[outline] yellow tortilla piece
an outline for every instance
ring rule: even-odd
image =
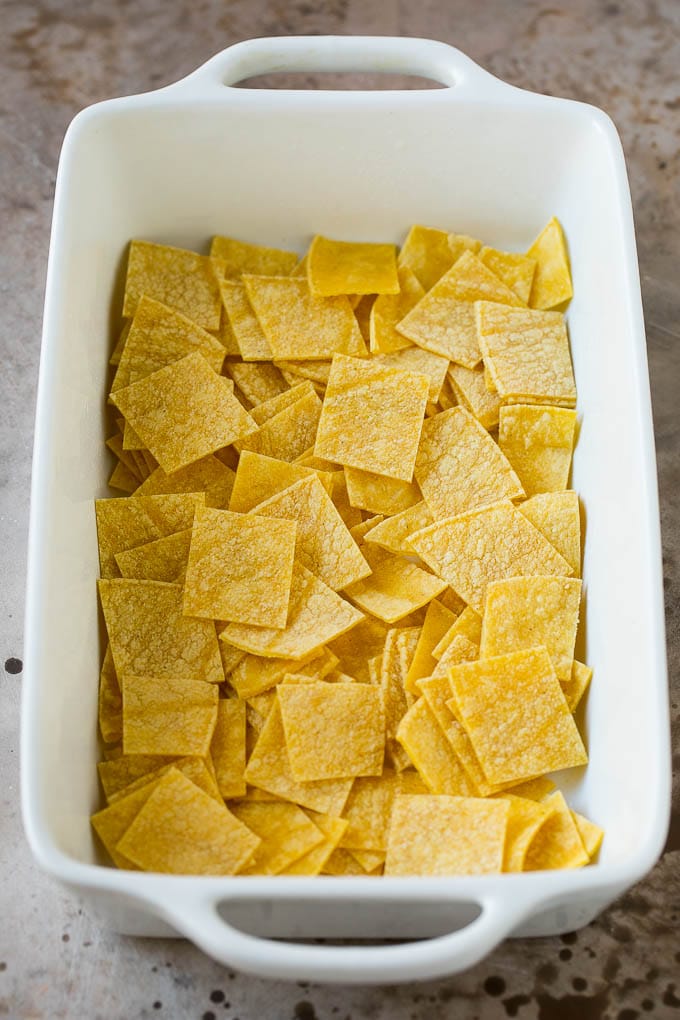
[[[449,243],[449,235],[446,231],[420,225],[414,225],[410,229],[398,255],[398,267],[409,268],[426,291],[430,290],[441,276],[453,265],[455,257]]]
[[[587,763],[587,755],[577,728],[570,713],[547,651],[543,646],[451,667],[449,677],[461,720],[470,738],[487,780],[491,783],[514,783],[558,769],[575,767]]]
[[[404,749],[397,740],[397,732],[401,721],[410,705],[404,686],[405,678],[400,651],[400,638],[403,632],[398,629],[391,629],[387,634],[384,649],[380,661],[376,679],[381,691],[385,712],[385,748],[388,761],[399,771],[408,767],[411,763]]]
[[[520,253],[503,251],[484,246],[479,253],[480,260],[511,289],[517,294],[523,304],[528,305],[537,264],[536,259]]]
[[[381,873],[385,860],[386,855],[384,851],[369,851],[357,848],[353,848],[348,851],[351,856],[356,860],[367,874],[377,874]]]
[[[216,722],[210,746],[210,755],[215,768],[216,780],[220,794],[225,799],[244,796],[246,792],[245,774],[246,758],[246,703],[238,698],[223,698],[218,701]]]
[[[245,513],[301,480],[317,476],[327,492],[332,489],[332,480],[327,472],[316,472],[314,469],[269,457],[245,449],[240,456],[228,509],[235,512]]]
[[[507,578],[487,585],[480,650],[480,658],[484,659],[542,645],[548,650],[558,681],[565,682],[570,679],[578,624],[581,598],[581,581],[573,578],[535,576]]]
[[[337,683],[313,682],[300,684],[283,684],[278,687],[278,695],[291,771],[296,782],[304,782],[360,776],[381,775],[385,745],[385,715],[380,691],[370,685]]]
[[[200,353],[194,353],[116,392],[114,401],[167,473],[173,472],[255,431],[256,425],[231,391],[223,378],[214,372]]]
[[[451,666],[466,662],[474,661],[479,658],[479,646],[470,640],[462,634],[457,634],[449,644],[439,660],[435,668],[434,675],[439,676],[447,675],[448,670]]]
[[[349,500],[351,505],[368,511],[374,514],[391,515],[405,510],[419,502],[423,498],[416,483],[403,481],[355,468],[347,467],[344,469]]]
[[[286,408],[294,404],[303,397],[315,391],[313,385],[308,379],[296,385],[252,408],[250,412],[252,418],[260,426]]]
[[[352,786],[343,815],[349,824],[340,841],[340,845],[345,848],[381,852],[386,850],[389,825],[394,799],[401,788],[397,774],[387,767],[380,776],[375,777],[357,778]]]
[[[275,359],[301,361],[327,359],[337,352],[361,356],[366,354],[366,347],[348,297],[321,298],[311,294],[306,280],[287,277],[270,277],[246,275],[243,280],[249,299]]]
[[[464,366],[451,363],[448,372],[448,378],[459,404],[473,414],[488,431],[498,426],[499,418],[500,401],[497,395],[490,393],[486,386],[483,368],[479,367],[471,369]]]
[[[295,252],[251,243],[220,235],[212,237],[210,255],[223,261],[225,265],[224,274],[227,279],[238,279],[242,273],[252,273],[260,275],[288,275],[297,267],[299,256]]]
[[[146,467],[143,475],[137,462],[134,457],[134,451],[127,451],[123,449],[123,441],[121,435],[116,435],[106,440],[106,445],[126,470],[132,475],[138,485],[149,473]]]
[[[397,638],[397,645],[401,670],[401,678],[403,687],[406,691],[406,678],[411,667],[415,654],[419,639],[423,629],[423,625],[415,625],[407,627],[400,628],[400,632]],[[409,706],[412,702],[412,698],[407,696],[407,700]],[[412,693],[407,691],[407,695]]]
[[[229,361],[225,366],[226,371],[244,396],[251,405],[258,405],[286,391],[289,387],[277,367],[267,362],[243,362]]]
[[[367,543],[372,543],[392,552],[408,554],[412,553],[408,540],[410,535],[434,523],[434,519],[426,503],[422,501],[409,508],[374,524],[365,534],[364,538]]]
[[[191,538],[191,527],[114,555],[116,562],[122,577],[154,580],[182,584],[185,576]]]
[[[243,870],[243,874],[254,874],[275,875],[280,873],[323,841],[323,833],[297,805],[283,802],[265,802],[245,800],[231,805],[231,810],[238,819],[259,837],[261,841],[248,865]]]
[[[167,757],[147,755],[122,755],[122,748],[120,756],[97,763],[97,769],[101,785],[108,801],[113,802],[129,788],[138,788],[138,781],[144,777],[150,776],[161,767],[174,763],[178,760],[171,756]]]
[[[371,569],[334,506],[331,499],[316,475],[299,479],[288,488],[259,504],[252,512],[268,519],[277,518],[294,521],[296,525],[295,555],[300,562],[326,585],[336,591],[340,590],[370,574]]]
[[[374,354],[371,360],[373,365],[420,373],[428,377],[430,382],[428,397],[429,403],[436,403],[440,398],[441,391],[449,365],[447,358],[413,345],[405,349],[386,354]]]
[[[592,678],[593,672],[592,668],[576,660],[571,664],[571,671],[568,679],[561,679],[561,686],[570,711],[574,713],[587,689]]]
[[[132,319],[123,319],[123,324],[119,335],[109,360],[109,364],[116,367],[119,363],[132,323]]]
[[[95,511],[99,550],[100,573],[103,578],[120,577],[120,572],[114,554],[154,541],[162,536],[162,532],[150,511],[150,506],[145,500],[136,498],[95,499]]]
[[[447,583],[410,562],[390,555],[377,565],[370,576],[346,588],[346,595],[361,608],[387,623],[392,624],[425,605],[443,591]]]
[[[282,681],[285,675],[295,672],[302,673],[328,654],[326,649],[322,651],[314,650],[299,660],[279,658],[275,659],[241,653],[243,657],[233,670],[228,679],[240,697],[250,699],[263,693]],[[221,647],[227,643],[220,639]]]
[[[273,358],[272,351],[249,299],[245,285],[241,281],[223,279],[220,283],[220,291],[228,319],[241,356],[245,362],[254,362],[269,361]]]
[[[583,843],[585,849],[591,861],[596,857],[598,853],[604,838],[604,830],[582,815],[577,812],[572,810],[571,815]]]
[[[468,235],[452,233],[449,233],[448,238],[449,248],[452,254],[454,263],[466,252],[470,252],[473,254],[478,255],[482,247],[481,241]]]
[[[456,875],[493,874],[501,871],[509,805],[501,801],[453,796],[412,796],[402,795],[395,799],[385,865],[385,875]]]
[[[304,360],[300,361],[292,360],[280,361],[276,363],[283,369],[293,375],[299,376],[302,380],[306,380],[323,386],[327,385],[329,376],[331,363],[330,359],[322,359],[318,360]]]
[[[456,614],[447,609],[439,600],[433,599],[428,606],[425,620],[416,645],[415,652],[405,679],[405,690],[416,695],[420,692],[415,682],[421,678],[430,677],[437,666],[437,661],[432,654],[434,649],[456,621]]]
[[[473,644],[479,645],[481,641],[482,623],[482,617],[470,607],[466,606],[458,616],[449,629],[435,646],[432,653],[434,659],[440,660],[457,636],[463,636]]]
[[[419,698],[408,710],[400,722],[396,737],[404,748],[423,781],[432,793],[460,796],[474,796],[476,791],[461,763],[443,732],[425,698]]]
[[[304,875],[311,876],[320,874],[332,853],[336,850],[348,823],[343,819],[320,814],[316,812],[307,812],[310,819],[323,835],[323,841],[283,870],[278,874],[293,875]]]
[[[563,314],[556,312],[509,308],[490,301],[480,301],[475,305],[477,337],[486,368],[503,404],[553,404],[573,409],[576,402],[576,391],[566,325]]]
[[[399,294],[395,245],[336,241],[317,234],[313,239],[307,254],[307,276],[311,293],[318,296],[382,294]]]
[[[322,874],[327,875],[332,875],[337,877],[352,876],[357,876],[366,877],[367,873],[351,851],[338,847],[331,854],[323,867]]]
[[[118,843],[150,796],[155,787],[156,782],[148,782],[124,797],[109,805],[91,816],[91,824],[115,865],[121,869],[138,870],[137,866],[116,849]]]
[[[213,775],[211,759],[194,756],[189,756],[182,758],[170,758],[159,756],[154,756],[154,762],[167,762],[152,771],[146,773],[109,797],[109,803],[113,804],[138,789],[150,783],[154,783],[164,775],[172,768],[176,768],[184,775],[221,805],[222,801],[216,781]],[[140,758],[145,756],[131,756],[136,758]],[[207,767],[210,761],[211,768]]]
[[[130,242],[122,315],[126,317],[133,317],[142,294],[176,309],[199,326],[207,330],[216,330],[220,328],[221,303],[216,270],[221,268],[208,257],[186,250],[138,240]]]
[[[527,256],[536,260],[537,264],[529,301],[530,307],[540,309],[551,309],[561,305],[572,297],[573,293],[568,254],[564,235],[561,225],[557,219],[553,217],[527,251]]]
[[[524,863],[524,871],[534,871],[546,869],[558,869],[582,867],[589,863],[589,857],[571,813],[562,794],[558,791],[550,796],[544,803],[554,809],[529,845]]]
[[[156,468],[142,484],[136,492],[137,496],[148,495],[204,492],[206,505],[216,507],[224,507],[228,504],[235,477],[235,472],[213,455],[195,461],[180,470],[168,474],[160,467]]]
[[[377,366],[374,358],[369,361],[335,355],[318,428],[314,451],[315,455],[349,467],[354,467],[410,482],[412,478],[419,437],[429,386],[428,378],[421,374]]]
[[[518,509],[547,539],[571,566],[575,576],[580,576],[581,566],[581,531],[579,501],[578,495],[573,489],[560,492],[540,493],[519,504]]]
[[[184,617],[182,611],[182,586],[159,582],[128,579],[99,580],[98,587],[116,671],[119,677],[129,673],[139,675],[171,678],[178,676],[215,683],[223,682],[224,677],[213,621]]]
[[[364,617],[356,626],[346,633],[336,638],[330,643],[329,648],[339,659],[341,669],[361,682],[370,682],[369,661],[377,656],[382,656],[388,630],[385,624],[373,617]]]
[[[467,411],[461,407],[455,407],[424,421],[415,467],[415,476],[427,504],[435,519],[452,517],[474,508],[507,499],[524,497],[524,490],[511,465],[483,426]]]
[[[283,628],[286,624],[294,563],[297,528],[295,522],[208,508],[198,508],[193,527],[184,591],[184,611],[188,616],[203,617],[242,624]]]
[[[412,271],[407,266],[398,267],[400,293],[392,295],[379,295],[371,306],[369,326],[370,350],[375,353],[390,353],[410,347],[412,343],[396,330],[396,324],[403,319],[424,295],[425,291]]]
[[[309,449],[314,442],[322,410],[322,403],[315,392],[308,392],[293,404],[284,408],[265,422],[257,431],[234,444],[239,452],[249,451],[280,460],[292,462]]]
[[[529,498],[538,493],[566,490],[571,463],[576,424],[576,411],[571,409],[542,405],[527,405],[518,404],[501,408],[499,419],[499,446],[518,474]]]
[[[554,810],[552,806],[517,796],[504,794],[503,799],[507,801],[509,808],[506,837],[503,860],[503,872],[522,872],[524,868],[528,848],[540,829],[550,817]]]
[[[222,633],[226,640],[248,652],[266,657],[300,659],[356,625],[363,618],[362,614],[312,574],[300,562],[294,565],[287,623],[283,629],[264,626],[251,626],[233,623]]]
[[[411,536],[409,541],[415,552],[475,610],[482,614],[487,583],[513,576],[551,575],[570,576],[572,569],[535,527],[508,500],[433,524]]]
[[[245,866],[259,845],[259,838],[237,819],[225,806],[218,803],[176,769],[172,769],[155,784],[150,795],[117,845],[117,850],[143,870],[177,874],[235,874]]]
[[[300,783],[293,778],[286,745],[280,705],[276,698],[247,763],[245,775],[247,782],[260,789],[313,810],[335,816],[341,815],[352,784],[352,779],[330,780]]]
[[[475,326],[474,301],[497,302],[504,306],[521,306],[522,302],[512,290],[508,287],[470,251],[466,251],[426,294],[422,299],[397,325],[397,330],[417,345],[472,369],[482,360]]]
[[[99,729],[104,743],[114,743],[122,739],[122,699],[119,682],[116,673],[109,645],[107,646],[100,673],[98,712]]]
[[[127,674],[123,674],[121,684],[123,700],[123,749],[125,754],[149,754],[169,756],[205,756],[208,752],[217,717],[218,691],[212,683],[175,677],[160,678]]]
[[[556,788],[554,783],[545,777],[538,777],[519,784],[504,788],[503,792],[496,796],[513,796],[538,801],[544,801]]]

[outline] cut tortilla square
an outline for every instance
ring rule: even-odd
[[[486,386],[483,367],[479,367],[472,369],[452,363],[448,370],[448,377],[455,395],[460,405],[464,407],[474,415],[487,430],[495,428],[499,421],[500,400],[497,395],[490,393]]]
[[[251,405],[257,405],[274,397],[288,389],[288,385],[277,367],[267,362],[242,362],[230,361],[225,366],[226,371],[244,396]]]
[[[316,360],[330,358],[336,352],[361,356],[368,352],[349,301],[346,297],[321,298],[311,294],[306,280],[297,278],[253,276],[245,275],[243,281],[250,301],[275,359],[290,360]]]
[[[311,476],[302,478],[288,488],[259,504],[252,512],[268,519],[282,519],[296,522],[295,555],[300,562],[326,585],[334,590],[338,591],[371,574],[371,569],[334,506],[332,500],[314,472]]]
[[[400,292],[394,295],[379,295],[371,306],[369,325],[370,350],[375,353],[391,353],[411,346],[411,342],[396,330],[396,326],[421,299],[425,292],[414,273],[406,266],[398,268]]]
[[[480,260],[511,289],[515,292],[524,305],[528,305],[537,264],[536,259],[520,253],[502,251],[484,246],[479,253]]]
[[[434,523],[434,519],[426,503],[422,501],[407,509],[373,525],[365,534],[364,538],[367,543],[373,543],[391,552],[409,554],[413,552],[408,542],[409,535]]]
[[[195,515],[184,590],[184,613],[188,615],[264,627],[284,628],[287,620],[295,551],[297,526],[295,522],[208,508],[198,508]]]
[[[398,267],[409,268],[426,291],[430,290],[445,272],[450,269],[456,259],[449,243],[449,235],[447,231],[415,224],[410,229],[398,255]]]
[[[298,384],[252,408],[249,413],[255,422],[260,426],[280,412],[314,391],[313,384],[307,379]]]
[[[424,422],[415,467],[415,476],[427,504],[435,519],[452,517],[481,506],[507,499],[524,497],[524,490],[511,465],[489,434],[473,415],[460,406],[438,414]]]
[[[332,482],[327,472],[320,473],[311,468],[265,456],[245,449],[241,454],[229,503],[229,509],[235,512],[246,513],[256,506],[301,480],[317,476],[327,492],[332,488]]]
[[[200,353],[194,353],[117,392],[114,396],[116,404],[133,426],[164,470],[171,473],[255,431],[256,425],[226,384],[226,380],[214,372]]]
[[[585,849],[591,861],[597,856],[604,837],[604,830],[594,823],[582,815],[572,810],[571,813],[572,818],[583,843]]]
[[[282,684],[277,689],[291,771],[296,782],[306,782],[382,774],[385,745],[385,715],[381,693],[377,688],[363,684],[313,682],[298,684]]]
[[[121,575],[115,559],[115,554],[155,540],[162,537],[162,532],[149,510],[149,506],[145,500],[134,498],[95,499],[95,511],[99,551],[100,573],[102,578],[113,578]]]
[[[421,374],[377,366],[375,362],[335,355],[314,447],[315,455],[343,465],[381,474],[411,482],[429,386],[428,378]]]
[[[457,634],[450,643],[438,661],[437,665],[434,672],[435,676],[447,675],[448,670],[451,666],[466,662],[474,661],[479,658],[479,646],[470,640],[462,634]]]
[[[447,587],[447,582],[404,559],[387,555],[386,558],[375,566],[371,575],[346,589],[346,595],[361,608],[387,623],[392,624],[425,605],[442,592]]]
[[[133,477],[138,485],[149,474],[148,470],[144,469],[144,473],[134,457],[134,452],[124,450],[122,435],[115,435],[106,440],[106,445],[122,465]]]
[[[573,293],[568,254],[564,235],[561,225],[554,216],[526,252],[527,256],[536,260],[537,264],[529,301],[530,307],[540,309],[551,309],[562,305],[572,297]]]
[[[504,797],[509,806],[508,822],[504,852],[503,867],[503,872],[523,872],[527,853],[530,845],[541,828],[546,822],[554,811],[554,807],[517,796],[509,795]]]
[[[330,359],[322,359],[318,360],[304,360],[300,361],[290,360],[277,362],[281,369],[298,376],[302,379],[310,381],[316,384],[327,385],[329,376],[331,363]]]
[[[144,295],[176,309],[199,326],[207,330],[218,330],[220,326],[221,304],[215,263],[210,258],[191,251],[143,241],[135,240],[130,243],[122,314],[125,318],[134,316],[140,298]]]
[[[210,746],[210,754],[215,770],[216,780],[220,795],[225,799],[244,796],[246,792],[245,772],[246,762],[246,706],[243,700],[235,698],[222,699],[218,701],[216,722]]]
[[[383,353],[373,355],[371,361],[374,365],[389,368],[395,368],[405,371],[421,373],[429,378],[430,384],[428,395],[428,401],[435,404],[440,398],[441,392],[449,365],[448,359],[416,346],[411,346],[406,349],[387,354]]]
[[[122,740],[122,699],[119,682],[116,674],[110,649],[108,645],[106,651],[100,673],[100,678],[98,708],[98,719],[101,736],[105,743],[113,743]]]
[[[252,273],[260,275],[289,275],[297,264],[299,257],[295,252],[250,243],[219,235],[215,235],[211,242],[210,255],[220,259],[224,264],[224,276],[229,279],[238,279],[242,273]]]
[[[422,299],[397,325],[397,330],[417,345],[472,369],[482,360],[475,326],[474,301],[497,302],[505,306],[521,306],[522,302],[512,290],[508,287],[470,251],[466,251],[426,294]]]
[[[399,772],[409,766],[411,762],[404,749],[397,740],[397,733],[400,723],[409,707],[409,703],[404,686],[405,677],[400,654],[400,638],[403,632],[399,629],[391,629],[387,634],[383,653],[381,657],[378,677],[385,711],[385,748],[388,760]]]
[[[539,493],[566,490],[571,464],[577,418],[575,410],[547,405],[530,405],[516,404],[500,408],[499,425],[499,446],[519,476],[528,498]]]
[[[473,644],[479,645],[481,641],[482,617],[474,610],[470,606],[466,606],[434,648],[432,654],[435,659],[440,660],[456,637],[463,636]]]
[[[377,656],[381,657],[384,649],[388,629],[384,623],[373,617],[364,617],[358,624],[349,631],[333,640],[328,649],[338,656],[340,663],[340,668],[360,682],[370,682],[369,662]]]
[[[581,568],[581,531],[579,501],[578,494],[572,490],[538,494],[519,504],[518,509],[547,539],[571,566],[575,576],[580,576]]]
[[[404,748],[424,783],[432,793],[460,796],[476,796],[476,790],[463,766],[440,727],[425,698],[419,698],[408,710],[400,722],[396,737]]]
[[[119,335],[108,363],[112,366],[118,366],[132,323],[132,318],[122,320],[124,321]]]
[[[121,747],[120,757],[98,763],[97,770],[101,785],[107,800],[111,803],[124,796],[129,788],[137,789],[139,780],[149,776],[153,779],[157,770],[163,766],[177,762],[177,758],[146,755],[123,755]]]
[[[555,672],[560,682],[570,681],[581,598],[581,581],[575,578],[534,576],[507,578],[487,585],[479,658],[484,659],[538,646],[544,646],[550,655]]]
[[[157,784],[151,780],[126,796],[109,805],[91,816],[91,824],[115,865],[121,869],[138,870],[132,862],[116,849],[118,843],[150,796]]]
[[[415,682],[419,679],[431,676],[437,666],[437,661],[432,654],[434,649],[449,630],[456,620],[456,615],[435,598],[429,604],[421,632],[419,636],[414,655],[405,679],[405,689],[414,695],[419,693]]]
[[[509,804],[502,801],[452,796],[434,796],[428,797],[403,795],[396,798],[392,815],[385,867],[385,875],[460,875],[501,873]]]
[[[266,657],[300,659],[310,652],[319,648],[357,624],[364,618],[362,614],[317,578],[300,563],[296,563],[293,572],[288,618],[284,629],[262,626],[258,627],[231,623],[222,634],[226,640],[248,652]]]
[[[136,496],[148,495],[204,492],[206,505],[221,508],[228,504],[236,473],[212,454],[193,462],[185,467],[168,474],[160,467],[156,468],[142,484],[137,491]]]
[[[119,677],[128,674],[171,678],[177,676],[217,683],[225,680],[213,621],[182,616],[182,586],[159,582],[128,579],[99,580],[98,587],[116,671]]]
[[[593,673],[592,668],[574,659],[569,677],[565,680],[561,680],[561,685],[570,711],[574,714],[591,681]]]
[[[391,515],[405,510],[419,502],[423,498],[416,483],[403,481],[355,468],[347,467],[344,469],[348,495],[351,505],[368,511],[374,514]]]
[[[157,763],[162,762],[158,767],[147,773],[110,796],[109,803],[114,804],[136,790],[156,781],[166,774],[171,768],[175,768],[211,797],[218,803],[223,804],[214,776],[208,766],[209,758],[190,756],[170,759],[164,756],[149,756],[149,759]],[[131,756],[135,758],[140,758],[146,756]]]
[[[314,391],[308,393],[270,418],[255,432],[235,444],[240,454],[246,450],[276,459],[292,462],[312,447],[315,441],[322,408],[322,402]]]
[[[449,233],[448,238],[448,243],[453,259],[453,265],[461,258],[461,256],[467,252],[478,255],[482,247],[481,241],[468,235],[463,234]]]
[[[399,294],[395,246],[390,244],[358,243],[333,240],[317,234],[313,239],[307,254],[307,275],[311,293],[317,296],[383,294]]]
[[[315,650],[298,660],[280,658],[275,659],[242,653],[243,658],[235,667],[229,678],[230,682],[240,697],[250,699],[270,689],[280,682],[286,674],[303,671],[307,666],[321,657],[323,653]],[[220,646],[226,645],[225,641],[221,639]]]
[[[235,874],[246,865],[261,841],[223,805],[219,804],[176,769],[171,769],[158,782],[132,823],[117,845],[117,850],[144,870],[176,874]]]
[[[390,819],[395,796],[400,792],[400,784],[396,773],[390,769],[385,769],[381,775],[376,777],[357,778],[352,786],[343,815],[348,820],[348,826],[339,843],[345,848],[378,851],[386,850]]]
[[[489,582],[515,576],[551,575],[570,576],[572,569],[543,536],[508,500],[502,502],[438,522],[412,535],[409,541],[416,553],[474,609],[481,614],[483,610],[486,587]]]
[[[300,807],[292,803],[251,801],[247,799],[231,805],[231,810],[237,818],[261,839],[251,861],[243,870],[244,874],[254,874],[275,875],[280,873],[323,841],[323,834]]]
[[[348,823],[344,819],[320,814],[316,812],[308,812],[310,818],[323,835],[323,841],[283,870],[280,874],[291,875],[305,875],[310,876],[319,875],[322,871],[332,853],[336,850],[345,831]]]
[[[185,576],[191,538],[191,527],[114,555],[121,577],[144,579],[183,584]]]
[[[491,783],[515,783],[552,771],[587,764],[587,755],[546,649],[539,647],[452,667],[449,676],[457,707],[487,780]]]
[[[150,515],[159,527],[162,536],[170,536],[192,527],[196,508],[205,506],[205,494],[201,492],[140,494],[138,498],[144,501]]]
[[[220,284],[220,291],[229,322],[241,356],[245,362],[271,361],[273,355],[271,349],[254,311],[243,283],[235,280],[222,280]]]
[[[551,795],[544,803],[554,809],[544,824],[540,828],[528,848],[524,862],[524,871],[532,871],[583,867],[589,863],[589,857],[577,826],[562,793],[558,791]]]
[[[125,754],[148,754],[204,757],[208,752],[217,717],[218,692],[215,685],[201,681],[172,677],[162,678],[123,674],[121,683],[123,700],[123,749]]]
[[[552,404],[573,408],[576,402],[576,390],[571,359],[566,323],[560,312],[510,308],[490,301],[479,301],[476,305],[476,324],[479,346],[487,369],[502,403]]]

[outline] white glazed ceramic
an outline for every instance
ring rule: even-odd
[[[651,869],[662,848],[667,824],[670,780],[667,699],[658,503],[645,343],[630,198],[620,141],[610,120],[598,108],[521,91],[497,80],[452,47],[416,38],[260,38],[226,49],[184,80],[156,92],[102,103],[80,112],[68,130],[59,165],[48,275],[36,426],[30,530],[22,745],[23,807],[27,837],[40,866],[86,900],[112,928],[128,934],[184,934],[216,959],[245,971],[279,978],[364,983],[432,978],[468,968],[511,934],[546,935],[580,927]],[[607,834],[598,864],[579,871],[454,878],[209,878],[161,876],[115,870],[100,863],[88,817],[98,805],[96,713],[101,639],[95,588],[98,565],[92,498],[109,494],[105,481],[111,467],[104,445],[107,361],[120,304],[121,272],[128,239],[135,237],[201,248],[214,232],[302,250],[314,232],[347,239],[400,241],[410,223],[421,222],[481,237],[496,246],[524,250],[553,213],[563,222],[571,251],[575,292],[569,320],[582,426],[572,474],[585,510],[585,637],[580,653],[595,669],[581,724],[591,752],[588,769],[560,777],[571,804],[604,826]],[[435,90],[355,92],[236,89],[233,84],[257,73],[285,71],[396,71],[427,76],[446,86]],[[350,945],[305,944],[295,939],[320,936],[352,940]],[[361,944],[372,938],[423,939],[391,945]]]

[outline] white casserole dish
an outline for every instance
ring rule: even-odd
[[[670,769],[659,522],[649,387],[631,204],[620,142],[609,118],[594,107],[525,92],[496,80],[454,48],[417,38],[259,38],[225,50],[187,78],[158,92],[101,103],[78,114],[68,130],[59,165],[48,275],[37,413],[30,529],[22,744],[23,808],[27,837],[40,866],[89,902],[111,928],[126,934],[186,936],[219,961],[261,975],[332,982],[389,983],[451,974],[472,965],[508,935],[550,935],[581,927],[652,867],[663,846],[668,817]],[[400,240],[409,224],[417,221],[476,235],[500,247],[524,249],[553,213],[563,222],[571,250],[575,294],[569,317],[582,427],[574,462],[573,485],[581,494],[586,524],[584,644],[579,654],[595,668],[594,681],[581,719],[591,765],[560,782],[572,805],[607,829],[599,863],[579,871],[433,879],[175,877],[119,871],[100,863],[88,819],[98,804],[96,712],[101,640],[95,591],[98,562],[92,498],[110,494],[105,483],[111,466],[105,450],[105,399],[111,331],[120,309],[121,269],[128,239],[136,237],[199,248],[215,232],[302,250],[313,232],[355,240]],[[229,87],[257,73],[281,71],[398,71],[430,77],[447,86],[437,90],[362,92],[270,91]],[[350,939],[353,945],[311,945],[293,941],[311,937]],[[394,945],[361,945],[373,938],[426,940]]]

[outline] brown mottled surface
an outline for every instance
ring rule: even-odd
[[[666,854],[649,877],[578,936],[506,943],[482,964],[458,978],[417,986],[351,989],[263,982],[225,971],[184,942],[122,938],[107,933],[33,866],[21,832],[18,799],[18,710],[31,434],[50,214],[58,152],[66,125],[78,109],[99,99],[146,90],[178,78],[224,46],[250,36],[293,33],[394,34],[429,36],[454,43],[500,77],[530,89],[581,99],[604,107],[614,118],[623,136],[635,204],[654,403],[662,507],[676,772],[680,764],[678,663],[680,655],[680,313],[679,258],[680,4],[675,0],[574,0],[543,5],[535,0],[427,0],[409,4],[395,0],[196,0],[192,2],[74,0],[4,1],[0,37],[0,198],[1,245],[0,502],[3,542],[0,624],[2,704],[0,712],[0,865],[2,876],[0,939],[0,1015],[39,1020],[135,1020],[143,1017],[266,1020],[421,1020],[435,1017],[537,1020],[670,1020],[680,1016],[680,785],[675,788],[675,812]]]

